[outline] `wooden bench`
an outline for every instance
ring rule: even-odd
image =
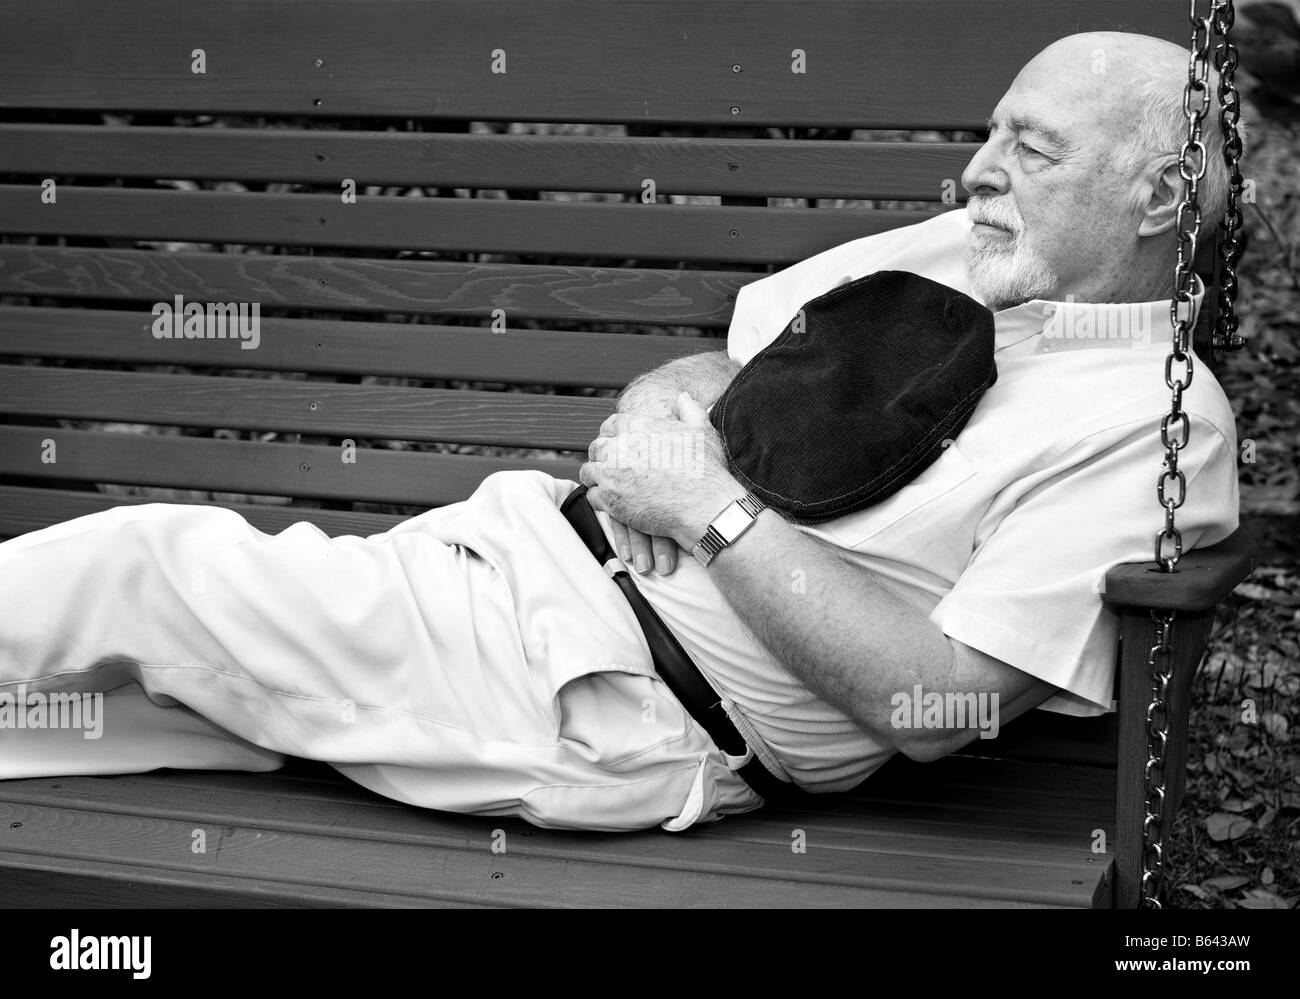
[[[876,0],[872,2],[427,2],[137,0],[128,6],[1,0],[0,26],[0,535],[11,536],[124,502],[153,501],[141,487],[192,490],[172,497],[228,505],[268,532],[305,518],[331,533],[378,533],[417,509],[463,499],[488,472],[525,466],[572,478],[617,389],[639,372],[689,352],[721,349],[736,291],[748,281],[834,245],[943,211],[975,143],[873,130],[978,130],[1019,67],[1050,41],[1077,30],[1123,27],[1185,43],[1186,8],[1169,0]],[[414,809],[369,794],[321,764],[298,762],[273,775],[189,773],[21,780],[0,784],[0,903],[16,905],[629,905],[1134,906],[1140,877],[1150,606],[1179,609],[1169,772],[1172,806],[1180,793],[1190,684],[1216,603],[1250,568],[1250,547],[1237,539],[1187,558],[1173,577],[1128,565],[1107,578],[1106,600],[1123,613],[1119,715],[1087,722],[1035,712],[977,750],[923,766],[897,758],[855,792],[792,811],[769,809],[680,834],[571,835]],[[156,340],[151,306],[183,300],[259,303],[263,317],[257,350],[230,339]],[[190,853],[195,827],[218,847]],[[508,831],[507,853],[490,850],[494,828]],[[339,460],[345,439],[357,445],[355,465]],[[1132,515],[1160,521],[1153,503]]]

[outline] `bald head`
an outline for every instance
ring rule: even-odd
[[[1187,137],[1183,104],[1189,58],[1188,50],[1171,42],[1150,36],[1120,32],[1086,32],[1064,37],[1046,47],[1021,70],[1032,75],[1036,86],[1046,86],[1068,97],[1069,104],[1081,118],[1090,119],[1098,135],[1108,137],[1113,144],[1113,162],[1121,173],[1130,174],[1148,160],[1165,155],[1177,155]],[[1216,222],[1226,207],[1228,176],[1222,157],[1223,144],[1217,111],[1219,74],[1209,65],[1209,105],[1202,123],[1202,140],[1208,153],[1207,169],[1197,188],[1203,217]]]
[[[1174,256],[1176,212],[1184,193],[1177,158],[1187,135],[1183,105],[1189,53],[1177,45],[1147,36],[1115,32],[1090,32],[1068,36],[1049,45],[1023,67],[989,118],[989,140],[969,162],[961,180],[971,195],[967,208],[974,224],[966,261],[976,290],[996,309],[1034,298],[1075,298],[1080,301],[1148,301],[1164,297]],[[1198,188],[1202,217],[1210,226],[1222,213],[1227,187],[1217,112],[1217,75],[1210,73],[1211,103],[1202,125],[1202,140],[1207,150],[1207,171]]]
[[[1180,75],[1185,81],[1189,52],[1176,44],[1150,36],[1120,32],[1084,32],[1067,36],[1047,46],[1025,66],[1025,71],[1046,68],[1075,78],[1092,77],[1095,83],[1121,86],[1147,79],[1160,79],[1178,86]]]

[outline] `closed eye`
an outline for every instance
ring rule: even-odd
[[[1019,118],[1013,118],[1010,124],[1016,140],[1015,148],[1023,151],[1027,154],[1043,159],[1049,162],[1055,162],[1054,158],[1038,148],[1025,143],[1022,136],[1027,132],[1032,132],[1036,134],[1042,134],[1047,137],[1050,143],[1063,148],[1065,144],[1064,140],[1050,130],[1032,121]],[[991,139],[999,129],[998,123],[991,118],[986,120],[986,128]]]

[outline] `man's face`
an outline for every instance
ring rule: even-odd
[[[1111,166],[1115,131],[1122,123],[1107,119],[1096,78],[1088,79],[1088,63],[1050,49],[1028,64],[996,107],[989,123],[990,137],[966,167],[961,180],[970,194],[968,213],[974,223],[965,259],[974,289],[994,311],[1037,298],[1061,300],[1070,294],[1091,295],[1099,271],[1113,264],[1124,246],[1128,211],[1125,181]]]

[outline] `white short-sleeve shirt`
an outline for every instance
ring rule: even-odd
[[[1150,561],[1163,513],[1155,494],[1164,451],[1158,428],[1171,400],[1163,372],[1172,332],[1168,299],[1127,305],[1099,305],[1035,300],[994,314],[997,377],[952,445],[910,484],[880,504],[822,524],[799,528],[853,553],[857,561],[923,610],[946,635],[1060,688],[1042,707],[1073,715],[1101,714],[1112,706],[1117,620],[1102,604],[1100,590],[1106,570],[1121,562]],[[970,223],[964,209],[946,212],[918,224],[843,244],[741,288],[730,327],[727,352],[742,365],[775,339],[804,303],[839,285],[881,269],[909,270],[974,296],[962,262]],[[1230,405],[1209,370],[1197,359],[1193,381],[1182,400],[1191,422],[1190,440],[1179,459],[1187,480],[1187,500],[1176,516],[1186,549],[1218,543],[1237,528],[1236,434]]]

